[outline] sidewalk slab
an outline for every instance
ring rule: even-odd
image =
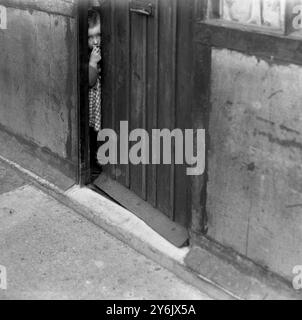
[[[5,266],[7,273],[7,290],[0,289],[0,300],[7,299],[61,299],[70,299],[127,300],[138,299],[167,300],[171,299],[210,300],[207,294],[187,284],[178,278],[172,273],[140,254],[84,218],[72,209],[66,206],[32,185],[25,185],[0,195],[0,265]]]
[[[158,234],[141,220],[124,208],[88,188],[83,188],[75,186],[66,191],[62,190],[56,186],[15,163],[0,156],[0,160],[19,172],[23,175],[25,180],[29,181],[35,187],[48,194],[94,224],[139,252],[173,273],[187,283],[204,292],[212,299],[226,300],[235,299],[235,296],[224,290],[207,279],[192,272],[184,263],[184,258],[189,253],[189,248],[184,248],[180,249],[175,247],[169,242]]]

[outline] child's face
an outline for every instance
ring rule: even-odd
[[[97,24],[95,27],[91,28],[88,29],[88,45],[90,49],[92,49],[96,46],[100,46],[101,44],[101,28],[100,24]]]

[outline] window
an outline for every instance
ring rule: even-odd
[[[302,37],[302,0],[208,0],[208,18],[219,20],[230,24],[234,24],[252,28],[260,28],[267,31],[274,31],[284,35],[295,34]]]

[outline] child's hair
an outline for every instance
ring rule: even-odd
[[[88,12],[88,26],[89,28],[93,28],[100,23],[100,18],[99,14],[96,10],[92,9],[89,9]]]

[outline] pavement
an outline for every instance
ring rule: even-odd
[[[62,203],[43,190],[6,164],[0,162],[0,266],[5,266],[7,275],[7,289],[3,290],[0,285],[0,300],[21,299],[80,299],[123,300],[140,299],[177,300],[181,299],[192,300],[207,300],[211,299],[206,286],[204,291],[200,290],[185,282],[166,269],[139,253],[80,215],[76,211]]]

